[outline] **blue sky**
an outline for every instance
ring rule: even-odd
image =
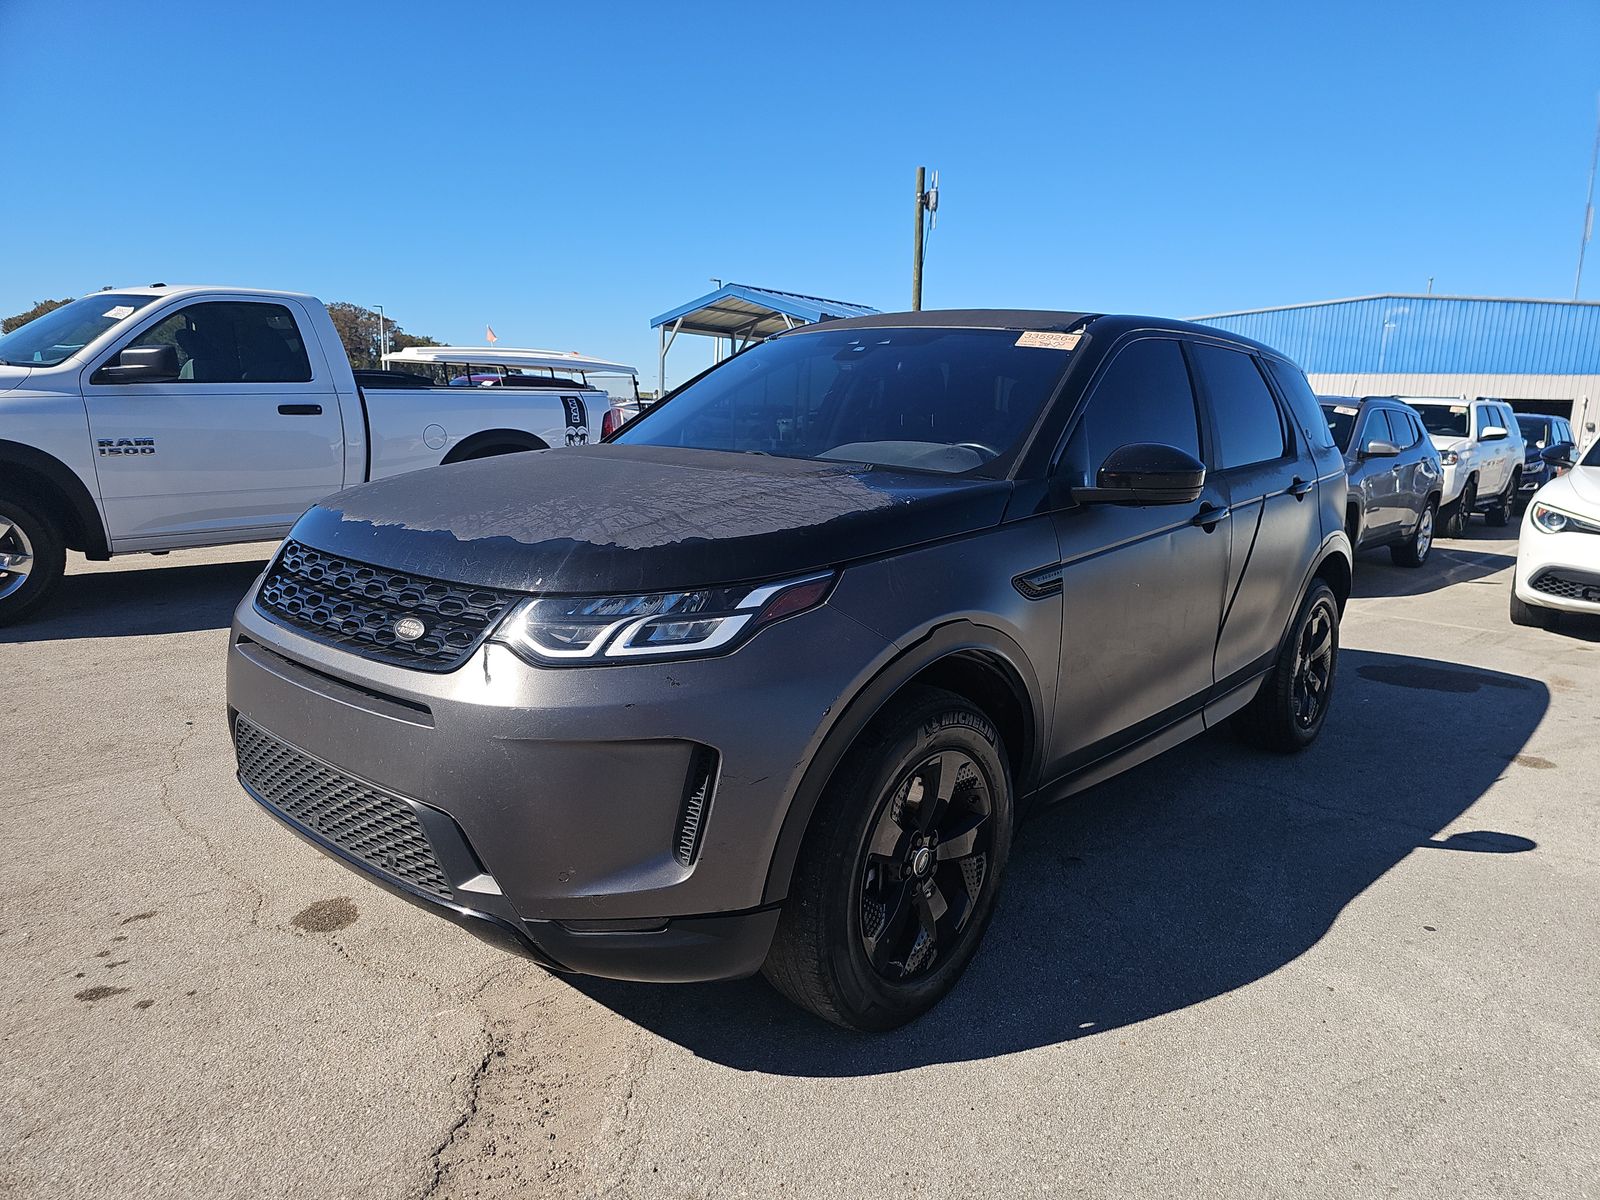
[[[943,206],[929,249],[925,305],[1050,307],[1184,315],[1385,291],[1479,294],[1570,297],[1600,74],[1600,3],[1554,0],[1537,3],[986,4],[410,4],[132,5],[65,0],[0,0],[0,314],[108,284],[193,280],[289,288],[385,308],[409,330],[476,345],[491,322],[503,344],[573,349],[637,362],[654,383],[655,341],[647,320],[727,278],[898,309],[909,304],[912,180],[918,163],[941,170]],[[668,365],[671,384],[709,360],[705,347],[680,343]],[[1600,247],[1594,247],[1585,298],[1600,298]]]

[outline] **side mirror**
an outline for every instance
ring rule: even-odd
[[[1539,455],[1540,459],[1545,463],[1553,466],[1569,468],[1573,466],[1576,447],[1572,442],[1560,442],[1545,448]]]
[[[124,349],[114,362],[101,367],[94,375],[93,382],[102,383],[162,382],[179,379],[180,371],[177,349],[171,345]]]
[[[1497,426],[1488,426],[1483,429],[1481,436],[1481,440],[1486,441],[1493,441],[1502,440],[1508,437],[1508,431],[1505,427]]]
[[[1384,458],[1395,457],[1400,454],[1400,448],[1390,442],[1375,438],[1368,441],[1363,448],[1361,452],[1362,457],[1371,458]]]
[[[1158,443],[1134,443],[1119,447],[1109,454],[1097,472],[1096,486],[1072,488],[1072,497],[1076,502],[1139,505],[1171,505],[1193,503],[1199,499],[1205,482],[1206,468],[1202,462],[1187,452],[1172,446]]]

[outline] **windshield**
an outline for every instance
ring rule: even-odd
[[[115,325],[162,297],[101,292],[74,301],[33,320],[0,338],[0,363],[22,366],[56,366]]]
[[[1426,430],[1431,434],[1452,437],[1468,437],[1469,407],[1465,405],[1433,405],[1421,404],[1413,406],[1420,415]]]
[[[736,356],[650,411],[614,440],[624,444],[700,448],[878,465],[953,474],[984,469],[996,475],[1034,423],[1068,363],[1076,335],[978,329],[918,328],[856,328],[807,332],[781,337]]]
[[[1586,454],[1581,461],[1579,465],[1587,467],[1600,467],[1600,440],[1596,440],[1590,447]]]
[[[1552,422],[1547,418],[1518,415],[1517,421],[1526,441],[1533,447],[1542,449],[1546,446],[1547,438]]]
[[[1323,403],[1322,409],[1333,437],[1339,449],[1343,452],[1348,451],[1359,410],[1356,406],[1329,404]]]

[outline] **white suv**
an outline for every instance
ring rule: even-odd
[[[1507,526],[1514,509],[1525,453],[1525,439],[1509,405],[1499,401],[1480,399],[1469,402],[1463,397],[1396,397],[1417,410],[1439,454],[1444,471],[1441,513],[1445,530],[1456,537],[1464,532],[1472,513],[1482,506],[1490,526]]]

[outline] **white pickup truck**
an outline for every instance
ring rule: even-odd
[[[275,290],[159,285],[102,291],[62,306],[0,338],[0,625],[16,620],[43,601],[62,575],[68,547],[100,561],[115,555],[281,538],[306,507],[344,486],[442,463],[597,440],[611,397],[588,380],[587,372],[632,378],[633,367],[549,352],[429,347],[430,374],[392,371],[354,374],[325,306],[312,296]]]

